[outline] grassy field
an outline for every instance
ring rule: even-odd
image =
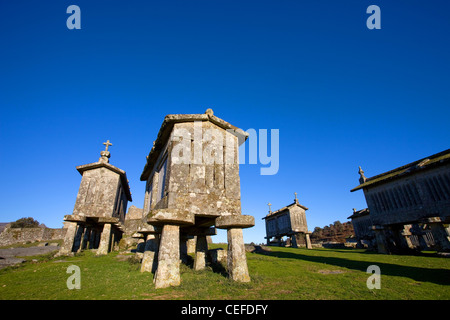
[[[249,271],[252,279],[251,283],[234,283],[227,278],[224,269],[217,265],[200,272],[194,272],[190,266],[181,265],[181,286],[155,290],[153,283],[153,274],[139,272],[140,265],[132,258],[128,260],[120,259],[117,253],[112,253],[106,256],[96,257],[94,253],[87,251],[70,258],[63,257],[53,258],[49,255],[44,257],[27,257],[30,261],[20,265],[0,270],[0,299],[96,299],[107,300],[173,299],[194,300],[198,299],[241,300],[268,299],[272,300],[337,299],[430,299],[435,300],[450,299],[450,259],[431,256],[381,255],[353,249],[334,250],[330,249],[301,249],[272,247],[265,254],[247,253]],[[70,274],[66,273],[68,265],[77,265],[81,271],[81,289],[68,290],[66,283]],[[366,282],[370,274],[366,272],[369,265],[377,265],[381,272],[381,289],[367,289]],[[215,243],[214,247],[221,247]]]

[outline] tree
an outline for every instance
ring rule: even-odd
[[[39,226],[39,222],[31,217],[25,217],[19,219],[14,222],[11,223],[10,227],[13,228],[34,228]]]
[[[334,222],[334,227],[337,233],[342,233],[343,231],[343,226],[342,224],[339,220]]]
[[[313,232],[310,238],[316,241],[332,241],[345,242],[345,239],[349,237],[354,236],[353,226],[351,222],[346,222],[342,223],[338,220],[332,224],[323,227],[323,229],[319,227],[315,227]]]

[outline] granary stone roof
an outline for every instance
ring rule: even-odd
[[[147,161],[140,178],[141,181],[146,181],[161,152],[170,136],[170,134],[175,123],[202,121],[209,121],[225,130],[232,130],[233,134],[239,137],[239,143],[242,144],[249,137],[248,133],[215,116],[214,115],[212,109],[208,109],[204,114],[170,114],[165,117],[157,136],[156,140],[153,142],[153,146],[147,158]]]
[[[347,219],[351,219],[370,214],[370,212],[368,208],[366,208],[356,211],[354,208],[353,214],[351,216],[347,217]]]
[[[280,209],[269,213],[269,214],[262,218],[263,219],[265,219],[276,216],[276,215],[280,214],[284,211],[289,209],[295,206],[298,206],[305,210],[308,210],[308,208],[298,203],[298,201],[293,201],[295,202],[291,204],[284,207]]]
[[[413,162],[389,171],[375,176],[370,178],[366,178],[365,181],[358,186],[349,191],[353,192],[362,188],[371,187],[383,183],[412,174],[418,171],[426,169],[446,163],[450,163],[450,149],[446,150]]]

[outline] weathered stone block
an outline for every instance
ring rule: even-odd
[[[228,249],[227,256],[227,268],[229,276],[232,280],[240,282],[250,282],[250,277],[248,271],[246,256],[245,246],[244,245],[242,229],[238,228],[232,228],[227,230]]]
[[[245,215],[228,215],[226,216],[221,216],[216,219],[216,225],[215,223],[216,228],[222,229],[237,228],[248,228],[254,226],[255,222],[253,216]]]
[[[194,263],[194,270],[202,270],[206,267],[206,263],[208,247],[206,237],[206,235],[198,235],[197,238],[196,247],[196,251]]]
[[[152,210],[148,217],[149,217],[148,223],[156,225],[157,224],[164,224],[168,223],[173,224],[190,225],[195,223],[195,219],[194,214],[190,212],[173,209],[159,209],[155,210]]]
[[[179,268],[180,260],[180,235],[179,226],[166,224],[163,228],[159,247],[158,258],[158,264],[154,280],[155,288],[163,288],[171,286],[178,286],[180,283],[180,272]]]

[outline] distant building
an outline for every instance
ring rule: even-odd
[[[411,249],[422,249],[430,247],[439,251],[450,251],[450,230],[449,226],[450,220],[450,149],[416,161],[370,178],[365,178],[363,169],[359,168],[360,180],[360,185],[350,191],[353,192],[362,189],[368,206],[376,240],[377,248],[380,253],[393,253]]]
[[[266,225],[266,234],[267,244],[271,245],[275,244],[280,245],[284,236],[288,237],[291,247],[305,246],[309,249],[311,248],[310,233],[308,230],[305,211],[309,208],[299,204],[297,197],[297,193],[295,193],[294,203],[273,212],[271,210],[271,205],[269,202],[269,214],[264,217]],[[274,237],[274,241],[270,240]]]
[[[64,241],[59,253],[61,255],[65,255],[85,249],[97,249],[97,255],[107,254],[117,245],[123,234],[123,227],[128,201],[132,201],[130,189],[125,171],[114,166],[109,163],[110,153],[107,148],[112,145],[109,140],[104,143],[106,150],[99,152],[101,156],[97,162],[75,167],[82,177],[73,212],[71,215],[64,216],[64,221],[67,228]]]
[[[369,208],[364,209],[360,210],[353,209],[353,214],[346,219],[351,219],[351,220],[355,234],[356,241],[357,247],[362,248],[370,248],[374,247],[375,243],[374,241],[375,237],[374,233],[372,229],[373,224],[371,220]]]

